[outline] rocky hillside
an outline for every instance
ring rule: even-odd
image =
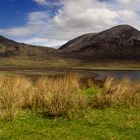
[[[2,36],[0,36],[0,57],[11,57],[16,56],[31,57],[42,57],[55,56],[58,52],[58,50],[52,48],[44,47],[30,45],[19,43],[16,42],[8,39]]]
[[[66,58],[80,58],[82,61],[88,59],[92,60],[101,59],[99,60],[106,59],[140,59],[140,31],[128,25],[120,25],[118,26],[117,26],[99,33],[91,33],[83,35],[75,39],[71,40],[58,49],[49,48],[47,47],[35,46],[16,42],[8,39],[2,36],[0,36],[0,57],[12,57],[16,56],[25,57],[31,57],[35,58],[39,57],[48,58],[52,58],[56,60],[59,58],[62,60],[66,60]]]
[[[70,54],[70,56],[75,57],[89,58],[96,59],[102,59],[100,58],[107,59],[140,59],[140,31],[128,25],[120,25],[118,26],[117,26],[99,33],[93,34],[95,33],[86,34],[79,37],[75,39],[71,40],[67,43],[65,44],[61,47],[59,49],[65,53]]]

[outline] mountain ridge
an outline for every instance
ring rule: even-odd
[[[15,41],[14,41],[2,36],[0,36],[0,57],[7,57],[20,56],[31,57],[35,56],[40,57],[47,57],[45,56],[50,55],[57,54],[58,51],[56,51],[58,50],[53,48],[40,46],[31,45],[23,43],[19,43]]]
[[[84,60],[91,59],[91,60],[104,59],[140,59],[140,31],[136,29],[129,25],[119,25],[98,33],[90,33],[82,35],[69,41],[58,49],[51,48],[47,47],[37,46],[20,43],[17,42],[9,39],[2,36],[0,36],[0,57],[16,57],[14,56],[29,57],[56,58],[66,59],[68,58]]]
[[[89,57],[95,59],[133,59],[140,58],[140,31],[136,29],[129,25],[119,25],[112,28],[106,30],[99,33],[93,34],[86,34],[75,39],[71,40],[59,48],[62,51],[66,53],[69,53],[74,55],[77,56]]]

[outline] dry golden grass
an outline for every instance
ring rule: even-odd
[[[36,93],[43,96],[40,97],[45,101],[43,104],[47,110],[47,114],[53,116],[58,116],[65,115],[71,111],[75,111],[80,109],[85,105],[85,101],[82,95],[80,95],[78,91],[79,91],[80,87],[79,86],[79,78],[80,78],[78,74],[71,74],[73,73],[64,75],[64,77],[50,78],[49,79],[43,78],[39,79],[36,83],[35,86],[39,92]],[[37,97],[39,97],[39,96],[37,94]]]
[[[41,112],[55,117],[63,115],[67,115],[69,112],[73,111],[77,111],[81,109],[85,106],[85,101],[81,94],[79,94],[79,76],[78,74],[70,73],[72,74],[67,74],[66,73],[64,77],[48,78],[39,78],[35,83],[31,82],[28,78],[20,77],[9,77],[1,76],[0,79],[0,113],[1,117],[10,118],[14,118],[18,109],[33,109]]]
[[[62,77],[48,78],[50,77],[40,78],[34,82],[27,78],[20,76],[14,76],[10,77],[6,76],[1,76],[0,79],[0,117],[8,119],[14,119],[18,110],[23,109],[29,109],[37,111],[42,113],[48,116],[55,117],[64,116],[62,115],[68,116],[76,112],[81,111],[87,107],[87,101],[86,97],[79,93],[80,87],[79,81],[80,79],[79,75],[74,73],[69,73],[71,74],[66,74]],[[104,89],[102,93],[96,94],[90,103],[93,107],[116,106],[116,105],[135,106],[140,106],[140,82],[131,82],[128,78],[124,78],[120,80],[117,80],[111,77],[108,77],[104,84]]]
[[[0,79],[0,116],[8,119],[13,118],[16,116],[17,109],[23,106],[27,100],[25,99],[23,95],[27,94],[32,87],[32,86],[31,82],[27,79],[23,77],[13,77],[1,76]],[[27,99],[27,96],[26,97]]]
[[[118,80],[111,77],[108,77],[105,82],[104,84],[104,88],[103,93],[97,94],[97,95],[93,100],[93,104],[91,104],[95,107],[100,107],[109,106],[120,105],[132,107],[133,106],[137,106],[137,108],[140,104],[140,82],[136,82],[132,81],[127,77],[122,78],[124,79]]]

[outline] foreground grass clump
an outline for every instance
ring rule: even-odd
[[[36,94],[34,97],[36,96],[36,101],[34,102],[38,104],[34,106],[38,108],[42,108],[41,110],[47,109],[46,110],[47,115],[53,116],[57,116],[68,115],[68,113],[78,111],[78,110],[83,108],[86,105],[85,100],[81,94],[79,94],[79,88],[80,90],[79,83],[79,78],[80,78],[78,74],[68,74],[63,77],[49,78],[40,78],[35,84],[35,86],[37,90]],[[38,97],[43,99],[38,99]],[[43,102],[43,107],[42,105]],[[38,102],[39,100],[39,104]],[[43,97],[40,97],[41,96]]]
[[[32,86],[31,82],[27,79],[22,77],[13,77],[1,76],[0,79],[0,116],[3,118],[10,119],[14,119],[14,118],[16,115],[17,111],[23,104],[26,100],[23,96],[24,95],[28,93],[32,93],[30,91],[32,90]]]
[[[117,79],[111,78],[113,77],[108,77],[105,82],[104,84],[103,91],[99,94],[98,94],[93,98],[92,102],[93,107],[102,107],[109,106],[107,107],[116,106],[134,107],[136,107],[138,108],[140,104],[140,82],[136,81],[138,82],[131,81],[129,78],[125,77],[124,78],[119,80]]]
[[[16,117],[17,112],[20,110],[29,109],[41,113],[46,116],[51,117],[57,117],[64,116],[69,117],[74,114],[81,115],[83,116],[82,112],[86,110],[91,107],[95,108],[114,107],[119,106],[136,107],[138,108],[140,104],[140,82],[133,82],[126,78],[119,80],[109,77],[106,80],[102,89],[97,87],[92,87],[88,89],[82,90],[80,88],[80,79],[79,75],[74,73],[69,73],[71,74],[66,74],[62,77],[48,77],[42,78],[44,77],[38,78],[35,82],[26,77],[18,76],[1,76],[0,79],[0,117],[5,119],[12,120]]]
[[[22,109],[29,109],[38,111],[48,116],[56,117],[70,114],[71,112],[75,112],[80,110],[85,107],[86,103],[84,98],[83,97],[79,92],[80,87],[79,86],[79,78],[78,74],[67,74],[63,77],[49,78],[39,78],[35,83],[31,82],[32,81],[27,78],[21,77],[3,77],[5,76],[0,77],[0,112],[1,112],[0,116],[4,118],[11,119],[9,118],[13,119],[16,115],[17,110]]]

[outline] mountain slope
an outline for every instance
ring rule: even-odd
[[[35,46],[16,42],[8,39],[2,36],[0,36],[0,57],[13,57],[17,56],[21,57],[46,58],[52,58],[56,60],[59,60],[56,58],[59,58],[64,61],[68,58],[80,58],[82,61],[88,59],[94,60],[99,59],[140,59],[140,31],[128,25],[121,25],[117,26],[99,33],[91,33],[83,35],[68,42],[58,49],[49,48],[47,47]]]
[[[0,36],[0,57],[11,57],[16,56],[31,57],[42,57],[53,56],[57,54],[58,52],[58,50],[52,48],[44,47],[29,45],[21,43],[18,43],[14,41],[8,39],[2,36]]]
[[[117,26],[99,33],[95,34],[92,33],[83,35],[77,38],[70,41],[59,48],[60,50],[66,53],[71,54],[71,56],[75,57],[75,56],[84,58],[89,57],[87,58],[99,59],[103,58],[104,59],[129,59],[139,59],[140,57],[140,31],[128,25],[121,25]]]

